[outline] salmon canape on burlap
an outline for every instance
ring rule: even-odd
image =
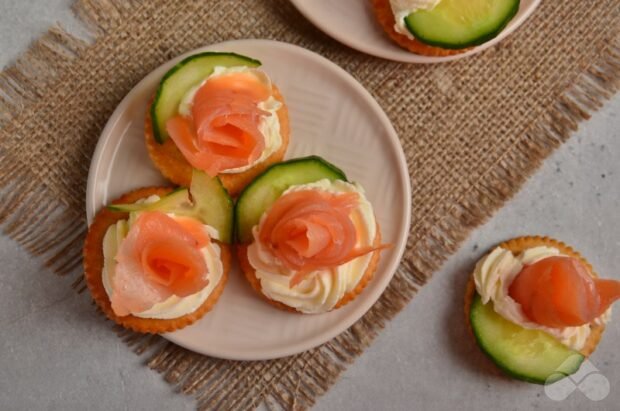
[[[585,358],[591,355],[596,348],[611,314],[611,304],[620,298],[620,281],[598,278],[588,261],[567,245],[551,238],[534,236],[518,238],[502,243],[478,262],[467,286],[465,301],[465,312],[468,324],[478,344],[488,357],[503,371],[515,378],[534,383],[543,384],[552,383],[576,372]]]

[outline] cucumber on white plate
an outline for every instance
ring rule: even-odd
[[[447,49],[461,49],[482,44],[496,37],[516,15],[520,6],[520,0],[442,0],[433,10],[419,10],[410,14],[405,19],[406,26],[415,38],[426,44]]]
[[[115,204],[109,205],[108,209],[115,211],[124,212],[157,211],[195,218],[211,226],[217,230],[220,236],[219,240],[225,243],[231,243],[233,226],[233,201],[224,187],[218,177],[211,177],[201,171],[194,169],[190,188],[180,188],[163,197],[158,201],[153,203]]]
[[[285,190],[294,185],[306,184],[325,179],[346,181],[346,177],[342,170],[318,156],[311,156],[290,160],[272,165],[248,185],[239,196],[235,208],[235,229],[237,242],[245,243],[252,242],[252,228],[259,223],[260,218],[264,213],[282,194]]]
[[[167,120],[176,115],[182,99],[190,89],[198,85],[214,71],[215,67],[232,67],[241,66],[253,68],[261,65],[260,61],[241,55],[233,53],[211,52],[205,52],[187,57],[177,64],[166,73],[161,80],[151,107],[151,115],[154,138],[157,142],[162,143],[169,137],[165,127]]]

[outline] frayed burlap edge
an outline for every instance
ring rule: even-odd
[[[68,204],[58,200],[18,159],[10,156],[0,145],[0,225],[5,233],[32,254],[42,258],[44,265],[60,275],[75,274],[81,263],[81,245],[86,232],[86,222],[83,214],[71,209]],[[94,38],[90,43],[69,33],[56,24],[33,42],[26,51],[0,73],[0,129],[7,127],[18,117],[23,108],[38,101],[41,96],[40,91],[46,88],[62,85],[70,64],[91,46],[96,45],[96,37],[110,30],[137,5],[140,1],[94,0],[79,0],[74,3],[73,11]],[[81,293],[86,289],[81,272],[76,277],[73,287]]]
[[[263,402],[271,409],[305,409],[314,404],[317,397],[325,393],[349,364],[368,347],[380,330],[409,302],[416,292],[457,248],[471,230],[484,222],[513,195],[551,152],[568,138],[582,120],[586,119],[618,90],[620,82],[620,39],[616,37],[578,80],[562,93],[555,106],[542,116],[526,133],[526,138],[506,152],[456,203],[442,219],[420,229],[415,238],[410,238],[406,258],[382,297],[364,317],[348,330],[323,346],[298,355],[279,360],[256,362],[238,362],[215,359],[208,359],[166,342],[158,336],[143,336],[115,326],[116,333],[137,353],[147,355],[147,365],[158,372],[180,392],[197,397],[198,409],[249,409]],[[80,245],[86,230],[84,217],[51,196],[44,184],[39,183],[0,147],[0,222],[4,232],[33,254],[43,257],[46,265],[56,273],[77,275],[74,286],[79,292],[84,290],[81,274],[75,273],[80,264]],[[53,27],[32,45],[19,59],[0,74],[0,127],[6,127],[24,107],[34,102],[39,97],[38,90],[62,83],[65,68],[88,47],[88,43],[73,36],[59,27]],[[78,0],[73,9],[93,37],[95,45],[97,36],[114,29],[117,23],[135,11],[138,1],[97,0]],[[251,377],[256,375],[263,375],[267,384],[255,385]]]

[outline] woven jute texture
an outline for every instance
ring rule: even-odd
[[[175,346],[156,336],[146,337],[117,329],[119,336],[180,392],[196,396],[198,409],[249,409],[263,402],[274,408],[307,408],[332,385],[348,364],[363,352],[380,330],[415,294],[474,227],[478,226],[518,190],[524,181],[573,130],[619,88],[620,79],[620,3],[616,0],[579,0],[545,1],[527,23],[500,45],[477,56],[448,64],[428,66],[406,65],[374,58],[349,49],[324,35],[303,18],[286,0],[125,1],[109,0],[79,0],[73,8],[87,28],[90,38],[78,39],[57,26],[48,30],[18,61],[0,73],[0,220],[4,231],[59,274],[76,276],[75,289],[83,292],[80,251],[86,228],[84,206],[86,180],[90,159],[104,124],[124,95],[151,70],[171,58],[196,47],[234,38],[266,38],[292,42],[319,53],[346,69],[370,91],[392,119],[407,156],[413,189],[412,227],[404,260],[388,289],[372,309],[350,329],[317,349],[281,360],[257,362],[235,362],[204,357]]]

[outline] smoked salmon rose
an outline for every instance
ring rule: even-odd
[[[158,187],[148,187],[129,192],[98,212],[89,228],[83,248],[84,277],[93,299],[107,317],[122,326],[138,332],[153,333],[171,332],[190,325],[201,318],[214,307],[222,293],[226,284],[230,267],[230,245],[221,241],[220,232],[206,221],[190,216],[192,208],[184,202],[178,214],[170,205],[172,197],[177,199],[189,194],[187,190],[174,191],[170,188]],[[210,185],[201,186],[197,183],[194,201],[200,202],[205,192],[212,200],[220,191],[207,189]],[[225,214],[233,212],[230,208],[220,211]]]
[[[281,197],[273,204],[261,225],[258,239],[287,267],[297,272],[290,280],[290,286],[293,287],[303,280],[304,276],[315,270],[338,266],[362,255],[375,251],[378,247],[371,246],[354,248],[357,240],[356,229],[349,215],[359,201],[358,193],[334,194],[313,190],[292,192]]]
[[[212,176],[218,176],[224,186],[232,196],[236,195],[251,181],[272,164],[282,160],[287,149],[290,135],[288,112],[283,96],[266,73],[258,69],[260,62],[248,57],[226,53],[209,53],[190,56],[168,71],[162,80],[145,117],[145,140],[148,153],[154,164],[166,178],[178,185],[186,186],[190,184],[193,169],[198,169]]]
[[[112,308],[117,315],[125,315],[144,311],[174,295],[184,297],[194,294],[208,285],[208,270],[200,249],[206,237],[196,235],[197,229],[187,229],[171,217],[159,211],[142,212],[133,224],[127,236],[121,243],[116,257],[117,265],[112,281],[113,293],[111,297]],[[183,224],[191,227],[195,223],[185,218]]]
[[[242,239],[237,248],[240,266],[251,286],[271,304],[281,309],[307,314],[324,313],[341,307],[355,299],[371,281],[376,270],[381,251],[391,245],[382,243],[380,229],[376,220],[373,208],[361,186],[343,179],[318,178],[310,183],[302,172],[298,178],[307,180],[298,184],[290,184],[295,172],[303,171],[309,174],[313,164],[320,162],[322,168],[328,163],[323,159],[309,158],[291,160],[276,166],[276,174],[268,172],[252,183],[249,193],[244,192],[240,197],[238,210],[250,212],[263,201],[265,205],[260,212],[238,219],[237,234]],[[330,173],[335,167],[321,171],[314,170],[316,177]]]
[[[265,147],[265,137],[259,128],[261,118],[272,114],[259,108],[259,104],[271,96],[271,82],[257,70],[252,71],[233,73],[212,78],[198,89],[194,97],[190,116],[178,115],[169,119],[166,126],[168,133],[189,163],[196,168],[204,171],[213,177],[223,171],[250,165],[260,157]]]

